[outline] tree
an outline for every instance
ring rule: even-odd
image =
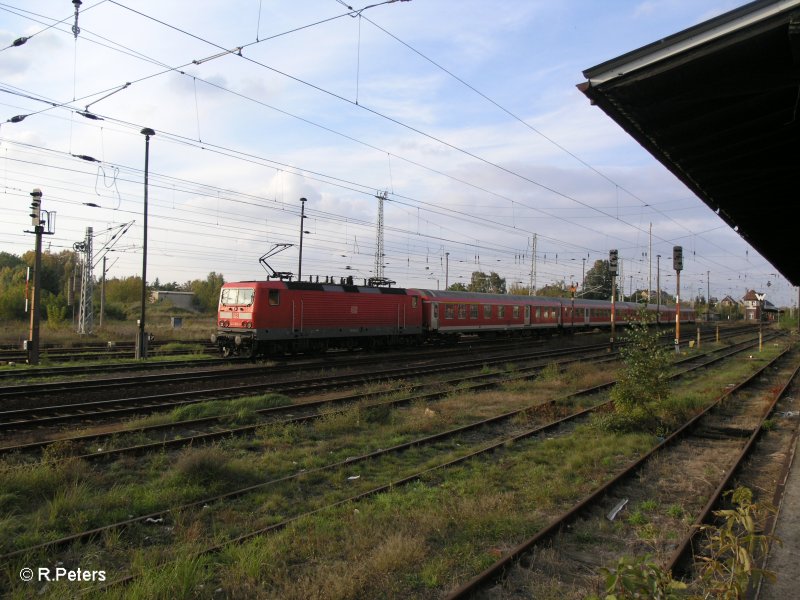
[[[115,302],[123,304],[135,303],[141,301],[141,277],[135,276],[120,278],[113,278],[106,281],[106,300],[110,302]]]
[[[521,282],[517,282],[519,283],[515,283],[509,288],[507,293],[511,295],[527,296],[531,294],[529,294],[529,287],[521,284]]]
[[[467,291],[467,287],[462,283],[461,282],[457,282],[455,283],[450,285],[447,289],[449,291],[455,291],[462,292]]]
[[[549,284],[537,290],[535,295],[545,297],[568,298],[572,295],[569,288],[566,284],[564,280],[561,281]]]
[[[202,311],[209,312],[215,311],[217,307],[221,288],[224,283],[224,276],[215,272],[210,272],[205,280],[195,280],[189,283],[190,290],[195,294],[193,301],[197,308]]]
[[[21,262],[13,266],[9,265],[0,267],[0,319],[5,321],[21,319],[25,319],[25,272],[24,263]]]
[[[22,267],[25,265],[24,261],[19,257],[15,255],[2,251],[0,251],[0,270],[7,268],[12,268]]]
[[[669,389],[670,359],[668,349],[659,343],[659,336],[657,331],[648,326],[652,320],[643,309],[639,313],[638,318],[629,325],[624,338],[626,342],[620,352],[624,365],[610,394],[610,398],[614,402],[615,412],[620,418],[618,424],[624,427],[654,429],[659,425],[656,415],[658,407],[669,398]]]
[[[586,273],[585,278],[584,289],[580,295],[580,297],[588,299],[599,299],[606,300],[610,299],[612,291],[612,277],[609,268],[609,262],[606,260],[596,260],[594,264]]]
[[[506,290],[506,284],[505,279],[500,277],[496,272],[491,272],[488,276],[484,272],[474,271],[472,275],[470,284],[467,286],[467,290],[471,292],[505,294]]]

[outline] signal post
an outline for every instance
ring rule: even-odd
[[[673,246],[673,267],[676,272],[676,310],[675,333],[675,338],[674,342],[676,354],[679,354],[680,334],[680,271],[682,270],[683,266],[682,246]]]
[[[45,233],[54,234],[55,212],[42,211],[41,207],[42,191],[36,187],[30,194],[32,198],[31,203],[31,223],[34,227],[33,231],[26,231],[26,233],[35,233],[35,250],[33,280],[33,287],[31,292],[30,323],[29,337],[25,344],[28,355],[28,364],[35,365],[39,364],[40,311],[41,288],[41,267],[42,237]],[[46,214],[46,221],[42,220],[42,213]],[[47,222],[47,232],[44,226]]]

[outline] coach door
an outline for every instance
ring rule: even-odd
[[[531,309],[530,305],[525,305],[524,310],[524,325],[526,326],[530,326],[531,322]]]
[[[438,330],[439,328],[438,322],[439,316],[439,302],[432,302],[431,305],[430,330]]]

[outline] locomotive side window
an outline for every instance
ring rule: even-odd
[[[280,302],[280,290],[269,290],[268,301],[270,306],[278,306]]]
[[[411,306],[412,304],[412,308],[417,308],[418,304],[418,298],[417,296],[413,296]]]

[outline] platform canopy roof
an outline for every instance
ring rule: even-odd
[[[800,0],[760,0],[583,71],[586,81],[577,87],[670,170],[795,286],[800,285],[800,245],[793,232],[800,217],[800,30]]]

